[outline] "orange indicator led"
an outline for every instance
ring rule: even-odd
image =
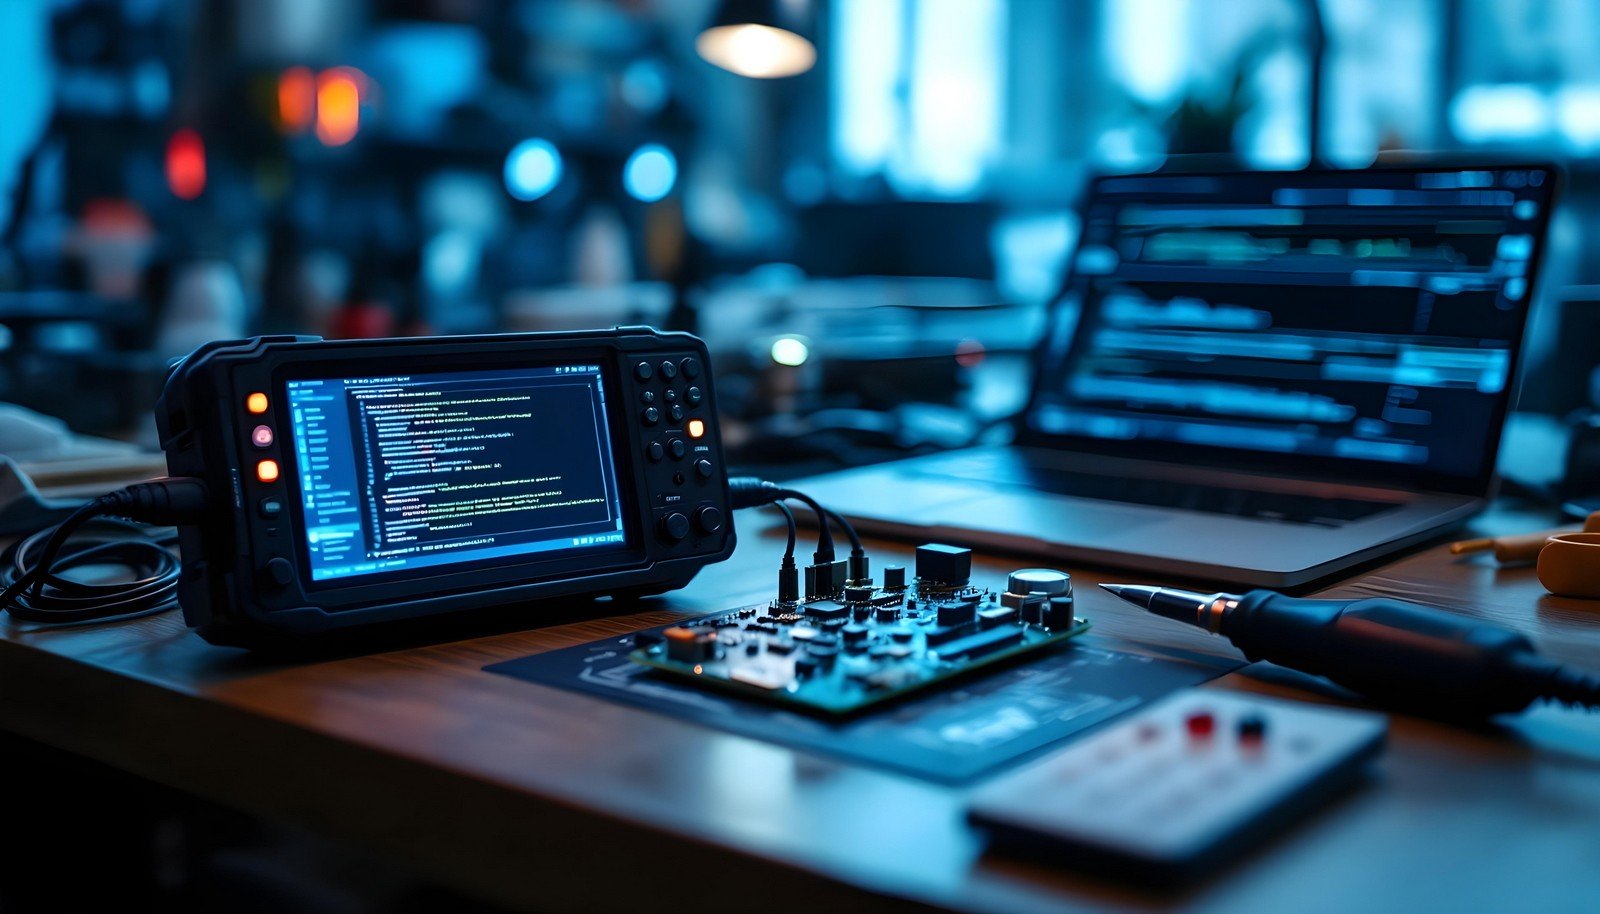
[[[262,414],[268,411],[269,405],[269,401],[267,395],[261,392],[253,392],[248,395],[245,402],[247,411],[253,414]]]
[[[686,428],[687,434],[692,438],[701,438],[705,433],[706,428],[705,423],[702,419],[695,418],[688,421]]]
[[[274,482],[279,479],[280,471],[279,464],[274,459],[263,459],[257,463],[257,474],[258,480],[264,483],[269,483]]]

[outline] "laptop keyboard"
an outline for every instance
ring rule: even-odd
[[[929,473],[988,483],[1024,487],[1057,495],[1335,528],[1397,507],[1396,503],[1348,498],[1328,498],[1298,494],[1202,485],[1155,478],[1115,476],[1029,465],[1011,458],[991,459],[979,456],[969,456],[933,466]]]

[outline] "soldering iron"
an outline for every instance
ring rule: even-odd
[[[1518,632],[1417,604],[1382,598],[1339,600],[1295,598],[1262,589],[1239,595],[1220,593],[1208,595],[1174,589],[1139,585],[1101,584],[1103,589],[1161,616],[1194,625],[1227,638],[1252,661],[1264,661],[1325,678],[1378,702],[1429,715],[1461,719],[1520,711],[1539,698],[1581,706],[1600,706],[1600,677],[1581,673],[1540,655],[1530,640]]]

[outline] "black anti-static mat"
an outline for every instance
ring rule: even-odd
[[[1239,667],[1239,662],[1190,654],[1157,656],[1116,650],[1112,642],[1089,634],[1010,666],[953,682],[946,688],[840,723],[690,686],[627,660],[632,635],[534,655],[486,667],[491,672],[608,698],[738,734],[893,769],[942,783],[964,783],[1022,758],[1041,748],[1180,689],[1207,681]]]

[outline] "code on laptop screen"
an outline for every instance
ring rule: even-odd
[[[1027,420],[1036,432],[1110,441],[1164,441],[1194,452],[1223,448],[1428,471],[1447,477],[1474,478],[1487,471],[1526,317],[1531,275],[1552,195],[1553,175],[1541,168],[1496,170],[1425,170],[1217,175],[1151,175],[1101,179],[1088,203],[1070,284],[1051,321],[1040,384]]]

